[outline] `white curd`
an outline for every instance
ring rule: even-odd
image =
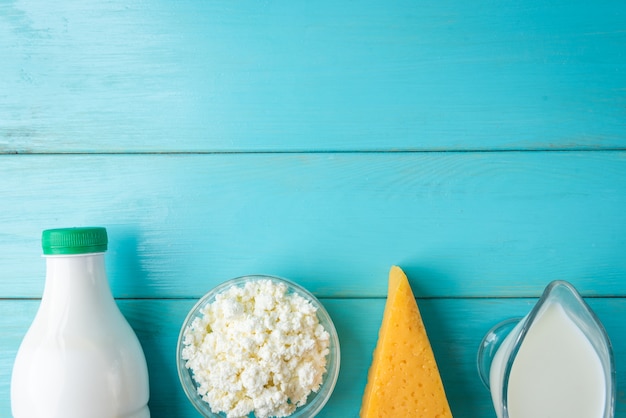
[[[287,285],[269,280],[248,281],[243,287],[233,286],[216,296],[215,301],[206,305],[201,313],[184,332],[184,345],[182,356],[199,386],[197,391],[209,405],[214,413],[223,412],[230,418],[247,416],[252,412],[259,418],[274,416],[281,417],[291,415],[296,408],[305,404],[310,393],[319,391],[326,368],[326,357],[329,352],[329,334],[318,321],[315,307],[307,300],[297,294],[287,293]]]

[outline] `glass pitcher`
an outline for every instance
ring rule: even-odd
[[[614,417],[615,391],[615,369],[611,344],[606,332],[599,320],[572,285],[564,281],[553,281],[547,287],[536,305],[525,317],[505,321],[492,328],[481,341],[477,359],[480,378],[491,393],[498,418],[538,418],[544,416],[570,418],[578,417],[591,418],[610,418]]]

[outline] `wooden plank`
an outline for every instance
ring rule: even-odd
[[[63,0],[52,2],[1,2],[0,7],[0,153],[222,151],[547,149],[622,148],[626,146],[624,119],[626,78],[625,31],[626,4],[619,0],[596,2],[573,0],[509,2],[476,1],[406,2],[367,1],[356,4],[326,0],[312,4],[302,0],[266,3],[186,0],[177,1],[89,0],[79,3]]]
[[[446,299],[442,300],[419,300],[420,305],[455,418],[490,418],[494,416],[489,395],[479,380],[475,363],[476,352],[482,337],[487,330],[501,320],[523,315],[534,305],[535,299]],[[175,348],[180,325],[195,300],[126,300],[118,302],[142,342],[149,366],[151,389],[150,407],[154,418],[190,418],[198,416],[186,399],[179,384],[175,364]],[[372,352],[375,344],[385,299],[327,299],[322,301],[329,311],[338,330],[342,349],[342,363],[340,375],[335,392],[320,417],[357,417]],[[9,373],[19,343],[35,312],[38,302],[2,300],[0,304],[0,370],[4,371],[0,376],[0,416],[9,415]],[[616,418],[626,417],[626,399],[623,388],[626,384],[626,364],[618,360],[626,357],[626,333],[623,319],[626,315],[626,299],[601,298],[587,300],[603,322],[612,341],[616,360],[618,392]]]
[[[43,288],[44,262],[40,257],[40,234],[46,228],[95,224],[109,227],[111,243],[108,259],[112,286],[117,297],[197,297],[221,281],[241,275],[258,273],[279,275],[296,280],[321,296],[385,296],[387,271],[392,264],[404,266],[420,296],[537,296],[552,279],[570,279],[585,295],[626,295],[626,163],[626,152],[535,152],[531,153],[386,153],[199,155],[35,156],[5,156],[0,158],[1,231],[0,250],[0,297],[40,297]]]

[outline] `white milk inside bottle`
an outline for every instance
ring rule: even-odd
[[[556,302],[549,302],[544,306],[529,328],[513,361],[508,378],[507,405],[509,418],[601,418],[605,417],[607,391],[605,370],[597,351],[580,328],[567,313],[563,306]],[[520,321],[517,327],[508,335],[494,356],[490,372],[490,386],[498,417],[503,418],[502,403],[504,369],[515,340],[524,321]]]
[[[144,353],[134,332],[117,307],[110,290],[105,270],[104,252],[107,248],[106,228],[68,228],[43,231],[42,241],[46,263],[46,280],[41,304],[34,320],[23,340],[15,360],[11,383],[11,407],[14,418],[146,418],[150,416],[147,404],[149,396],[148,373]]]

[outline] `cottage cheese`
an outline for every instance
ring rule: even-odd
[[[217,295],[214,302],[207,304],[201,313],[184,332],[184,345],[182,356],[198,385],[198,393],[210,406],[214,413],[225,412],[228,418],[245,417],[252,411],[257,418],[289,416],[296,408],[305,404],[310,393],[319,391],[326,368],[326,357],[329,352],[329,334],[319,322],[315,308],[309,301],[297,294],[288,293],[286,284],[269,280],[248,281],[244,286],[234,286]]]

